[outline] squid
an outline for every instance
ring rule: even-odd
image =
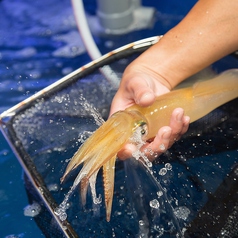
[[[106,211],[106,220],[110,222],[114,188],[115,161],[117,157],[117,153],[122,149],[125,144],[130,143],[136,144],[140,140],[145,142],[154,138],[158,130],[163,126],[169,125],[170,118],[173,110],[179,107],[184,109],[184,113],[190,117],[190,123],[197,120],[223,104],[238,97],[238,69],[230,69],[209,80],[199,81],[188,87],[175,90],[163,95],[159,96],[151,106],[145,107],[134,105],[122,111],[119,111],[114,114],[94,132],[78,150],[71,159],[61,180],[62,183],[68,174],[82,163],[84,164],[73,183],[72,190],[81,182],[81,191],[82,203],[85,203],[87,189],[89,184],[95,182],[95,178],[100,168],[103,167],[103,173],[104,195]]]

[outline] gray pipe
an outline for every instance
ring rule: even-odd
[[[97,12],[101,25],[106,29],[114,30],[118,29],[122,29],[127,27],[132,23],[133,19],[134,1],[136,0],[97,0],[98,7]]]

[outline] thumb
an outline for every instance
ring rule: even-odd
[[[155,94],[153,89],[153,85],[150,81],[145,79],[144,77],[138,76],[137,77],[133,77],[126,81],[126,83],[120,85],[120,87],[113,99],[111,106],[111,108],[110,115],[116,112],[116,111],[123,110],[132,105],[137,104],[141,106],[148,106],[152,104],[154,102],[155,98]]]

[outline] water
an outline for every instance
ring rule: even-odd
[[[59,4],[55,1],[36,1],[34,2],[25,0],[19,1],[0,1],[0,73],[1,77],[0,82],[0,112],[2,112],[43,88],[52,83],[73,70],[89,61],[89,57],[85,53],[85,49],[76,28],[72,12],[71,6],[69,1],[63,1]],[[0,237],[22,237],[26,238],[37,237],[44,237],[34,220],[34,212],[39,210],[32,208],[28,201],[24,185],[22,169],[10,148],[0,133],[0,169],[1,173],[0,198],[0,224]],[[80,54],[82,57],[77,59]]]
[[[15,235],[15,237],[42,237],[41,232],[34,222],[33,217],[27,216],[24,215],[24,207],[28,206],[28,202],[24,186],[23,185],[22,173],[22,169],[20,165],[11,151],[9,147],[5,142],[4,138],[0,135],[0,141],[1,151],[5,153],[1,154],[0,167],[1,174],[0,197],[0,205],[1,213],[0,220],[1,224],[0,229],[0,233],[1,237],[3,237],[11,235]]]

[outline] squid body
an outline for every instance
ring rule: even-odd
[[[186,115],[190,116],[190,121],[192,122],[204,116],[221,105],[229,101],[238,97],[238,69],[232,69],[226,71],[215,77],[209,80],[197,82],[190,87],[175,90],[158,97],[154,103],[148,107],[141,107],[137,105],[132,106],[123,111],[120,111],[114,114],[100,127],[86,141],[79,149],[72,158],[66,169],[61,181],[62,182],[71,170],[83,163],[83,166],[76,178],[71,189],[74,189],[81,181],[81,192],[82,202],[85,203],[88,184],[95,183],[95,179],[100,168],[103,167],[103,174],[104,192],[106,211],[106,220],[110,221],[111,210],[113,197],[114,185],[114,179],[115,163],[118,151],[127,143],[137,143],[132,140],[134,134],[139,131],[139,135],[144,142],[154,137],[161,126],[169,125],[171,114],[174,109],[179,107],[184,109]]]

